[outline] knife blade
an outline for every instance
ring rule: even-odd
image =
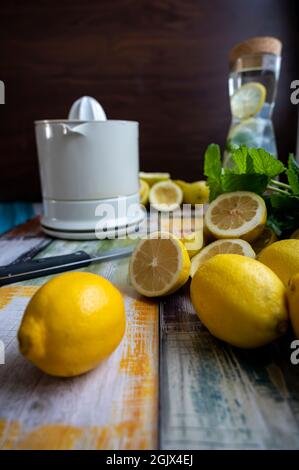
[[[90,265],[91,263],[102,262],[130,256],[134,248],[133,246],[121,249],[115,250],[96,256],[91,255],[84,251],[79,251],[69,254],[30,260],[0,267],[0,286],[31,279],[52,274],[55,274]]]

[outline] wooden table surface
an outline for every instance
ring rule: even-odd
[[[41,278],[0,288],[0,339],[5,343],[5,364],[0,366],[0,449],[249,449],[276,449],[299,448],[299,367],[290,363],[290,336],[257,351],[244,351],[233,348],[213,338],[198,320],[189,299],[187,286],[174,295],[160,301],[149,301],[137,295],[128,283],[128,258],[115,261],[96,264],[84,269],[102,275],[111,280],[122,292],[126,301],[127,323],[126,335],[117,350],[94,371],[72,379],[58,379],[45,375],[24,359],[18,351],[16,333],[25,307],[32,295],[48,278]],[[95,241],[81,242],[52,240],[42,235],[36,219],[0,237],[0,265],[35,256],[40,257],[72,252],[81,249],[94,253],[131,243],[127,241]]]

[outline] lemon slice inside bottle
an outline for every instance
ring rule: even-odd
[[[257,148],[263,147],[265,140],[266,121],[264,119],[257,117],[253,117],[244,120],[239,123],[234,125],[231,127],[227,138],[229,143],[239,146],[244,145],[248,147]],[[229,151],[225,151],[224,156],[224,166],[230,166],[231,160],[231,154]]]
[[[236,125],[231,128],[229,132],[228,138],[233,144],[240,145],[246,145],[249,147],[261,147],[265,129],[265,121],[260,118],[249,118]]]
[[[231,98],[231,109],[233,117],[238,119],[243,120],[256,115],[260,111],[264,104],[266,97],[266,88],[261,83],[255,82],[250,82],[240,87],[234,94]]]

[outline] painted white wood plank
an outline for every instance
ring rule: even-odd
[[[0,238],[0,266],[6,265],[11,263],[18,258],[27,253],[37,248],[41,248],[47,242],[42,238],[27,238],[29,239],[17,240],[19,239],[1,240]]]

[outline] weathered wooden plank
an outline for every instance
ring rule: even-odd
[[[124,295],[126,305],[127,323],[126,335],[117,350],[95,370],[79,377],[70,379],[56,379],[42,373],[22,357],[18,351],[16,333],[25,307],[31,296],[48,278],[41,278],[0,288],[0,338],[5,344],[5,365],[0,366],[0,448],[27,449],[153,449],[157,444],[158,322],[158,304],[141,300],[129,286],[127,277],[128,259],[122,259],[111,262],[91,265],[87,270],[103,275],[120,288]],[[55,241],[41,252],[38,256],[51,256],[83,249],[91,253],[100,252],[131,243],[124,240],[112,241],[78,242]]]
[[[18,239],[20,240],[26,238],[47,238],[42,231],[39,220],[39,215],[25,223],[17,226],[11,230],[1,235],[0,239]]]
[[[38,216],[24,224],[17,226],[12,230],[0,236],[0,266],[13,262],[30,259],[36,255],[43,248],[50,244],[52,240],[44,235],[41,231]]]
[[[196,316],[188,295],[189,285],[183,290],[161,303],[160,384],[161,401],[160,414],[160,437],[162,449],[276,449],[299,448],[299,368],[290,364],[290,338],[286,338],[267,347],[252,351],[246,351],[231,347],[212,337]]]
[[[40,251],[46,246],[52,242],[47,239],[39,238],[29,238],[20,240],[16,239],[0,240],[0,266],[4,265],[9,264],[16,261],[24,261],[30,259]]]

